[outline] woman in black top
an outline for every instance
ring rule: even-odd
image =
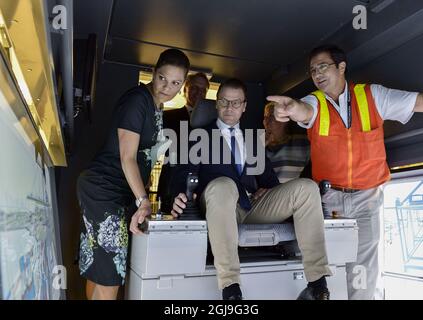
[[[81,234],[79,264],[80,272],[87,280],[87,296],[91,299],[115,299],[120,285],[124,284],[126,269],[126,261],[128,245],[128,220],[130,219],[129,230],[135,234],[141,233],[138,227],[151,212],[151,206],[145,190],[145,183],[149,180],[152,164],[151,149],[158,141],[159,132],[162,128],[162,104],[174,98],[183,85],[190,66],[188,58],[180,50],[169,49],[161,53],[154,70],[152,82],[146,85],[141,84],[137,87],[131,89],[122,96],[115,111],[111,132],[106,144],[90,165],[78,178],[77,192],[83,220],[83,230]],[[130,208],[135,202],[138,208],[130,218]]]

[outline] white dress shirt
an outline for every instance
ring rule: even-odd
[[[243,134],[242,131],[239,126],[239,123],[235,124],[237,125],[232,126],[235,130],[235,136],[238,147],[240,152],[241,160],[242,167],[244,167],[246,157]],[[219,128],[225,140],[228,145],[229,149],[231,149],[231,144],[230,140],[231,136],[231,131],[228,129],[232,127],[228,125],[218,118],[216,122],[217,127]]]

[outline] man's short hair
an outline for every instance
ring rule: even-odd
[[[218,97],[220,92],[225,88],[237,89],[241,89],[243,91],[245,99],[246,99],[247,95],[247,89],[245,84],[239,79],[235,78],[231,78],[222,83],[219,87],[219,88],[217,92],[217,97]]]
[[[342,49],[335,45],[327,44],[315,48],[310,52],[309,59],[309,63],[311,62],[312,58],[322,53],[327,53],[329,54],[336,65],[338,67],[341,62],[343,62],[347,63],[347,59],[346,54]]]
[[[188,57],[181,51],[177,49],[168,49],[164,51],[160,54],[160,55],[155,66],[155,69],[159,69],[161,67],[166,65],[170,65],[178,67],[185,69],[185,76],[187,75],[190,68],[190,63]]]
[[[209,89],[210,85],[209,81],[207,77],[203,72],[198,72],[200,73],[190,74],[188,75],[186,79],[185,86],[186,87],[190,85],[192,81],[196,78],[202,78],[206,81],[207,85],[207,89]]]

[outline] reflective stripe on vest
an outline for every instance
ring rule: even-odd
[[[371,131],[370,118],[369,114],[369,110],[367,98],[365,91],[365,84],[358,84],[354,86],[354,92],[357,100],[361,122],[363,132],[367,132]],[[319,136],[329,136],[330,119],[328,106],[325,94],[319,90],[312,93],[318,99],[320,106],[320,117]]]
[[[369,114],[369,110],[367,98],[365,91],[365,84],[356,84],[354,88],[355,95],[358,103],[359,110],[363,132],[367,132],[371,131],[370,118]]]
[[[319,90],[312,93],[318,98],[320,105],[320,118],[319,135],[322,136],[328,136],[329,134],[330,118],[329,111],[325,95],[322,91]]]

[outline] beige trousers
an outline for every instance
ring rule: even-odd
[[[220,177],[210,182],[202,194],[201,201],[202,206],[205,211],[212,252],[214,256],[214,264],[217,271],[218,285],[222,289],[234,283],[240,283],[240,266],[238,254],[238,223],[256,224],[265,223],[280,223],[293,215],[295,231],[299,247],[301,251],[306,279],[310,282],[315,281],[323,276],[331,274],[328,264],[325,245],[323,216],[319,191],[317,185],[310,179],[297,179],[277,186],[269,190],[260,198],[252,204],[252,209],[247,213],[237,204],[239,196],[235,182],[227,177]]]

